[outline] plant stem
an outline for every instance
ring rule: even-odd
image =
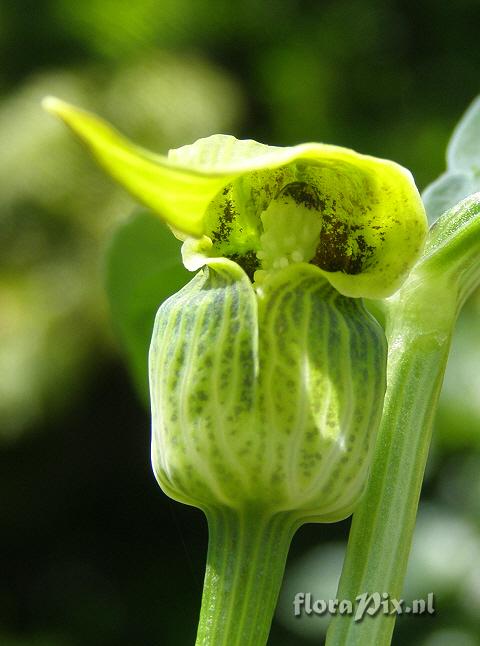
[[[353,601],[362,593],[387,592],[391,598],[400,599],[411,545],[421,487],[430,444],[433,422],[447,360],[457,309],[454,299],[444,299],[442,316],[435,316],[431,293],[421,293],[423,286],[412,281],[389,307],[388,315],[387,336],[390,347],[384,412],[370,477],[365,495],[353,518],[346,558],[337,597]],[[354,617],[338,616],[332,620],[326,642],[327,646],[362,645],[389,646],[394,627],[395,615],[379,614],[372,617],[368,615],[360,622],[355,622]]]
[[[209,546],[201,612],[196,646],[262,646],[266,644],[281,584],[290,543],[297,525],[289,514],[268,514],[255,510],[233,510],[225,509],[208,510],[207,515],[209,527]]]
[[[411,545],[421,487],[430,444],[432,428],[456,318],[466,299],[480,284],[480,192],[465,199],[442,216],[431,229],[422,258],[399,292],[385,302],[387,325],[386,333],[389,347],[385,404],[372,469],[364,497],[354,516],[337,597],[354,600],[362,593],[388,593],[391,598],[400,599]],[[332,621],[327,634],[326,646],[389,646],[394,627],[395,615],[378,614],[356,623],[354,617],[337,616]]]

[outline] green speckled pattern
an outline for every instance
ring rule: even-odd
[[[292,510],[305,519],[332,520],[346,516],[361,494],[381,413],[385,384],[386,348],[382,330],[357,299],[345,298],[330,286],[318,268],[301,262],[274,273],[257,292],[242,269],[230,260],[218,259],[160,307],[157,315],[150,353],[150,374],[153,424],[152,457],[155,473],[164,491],[176,499],[205,508],[227,506],[239,509],[254,504],[274,512]]]

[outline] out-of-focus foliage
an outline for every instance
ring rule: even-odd
[[[83,374],[101,345],[107,343],[101,265],[101,252],[113,223],[129,214],[133,206],[129,198],[99,175],[82,150],[56,123],[39,109],[39,102],[46,93],[53,92],[107,114],[141,141],[146,139],[162,152],[178,140],[187,143],[191,138],[220,129],[228,129],[238,117],[242,103],[234,83],[213,67],[200,59],[152,51],[147,58],[123,65],[115,70],[99,65],[77,71],[56,71],[33,77],[0,103],[0,140],[3,146],[0,161],[0,242],[2,249],[0,283],[0,372],[10,377],[0,380],[0,437],[28,429],[46,411],[61,404],[68,392],[68,400],[80,387]],[[61,380],[62,388],[55,386]]]
[[[434,222],[444,212],[469,195],[480,190],[480,95],[468,109],[456,127],[448,145],[447,154],[447,171],[425,189],[423,193],[423,198],[430,222]]]
[[[480,526],[456,510],[454,505],[445,508],[425,504],[420,508],[403,596],[406,607],[415,599],[426,599],[429,593],[434,592],[434,602],[438,614],[449,612],[449,626],[461,625],[461,630],[457,630],[460,640],[450,642],[450,646],[461,646],[460,636],[465,639],[465,644],[477,644],[480,625]],[[309,551],[291,563],[280,597],[277,618],[292,634],[306,637],[317,643],[326,634],[329,615],[303,614],[302,618],[295,617],[292,611],[296,591],[310,591],[312,603],[317,599],[335,599],[346,545],[340,542],[323,544]],[[427,615],[416,617],[401,616],[397,621],[396,638],[398,644],[414,643],[423,646],[435,645],[432,628],[439,628],[434,618]]]
[[[112,646],[193,644],[203,572],[206,531],[200,514],[178,505],[173,509],[157,490],[148,462],[148,417],[137,405],[115,352],[103,286],[104,251],[111,231],[131,212],[132,202],[98,172],[85,153],[38,104],[44,94],[54,94],[103,115],[141,145],[162,152],[218,131],[279,145],[293,145],[301,141],[323,141],[390,158],[411,169],[421,190],[443,172],[445,147],[459,117],[479,91],[478,1],[348,0],[245,0],[238,7],[228,0],[135,0],[19,0],[0,3],[0,396],[0,438],[0,488],[2,499],[0,507],[0,643],[10,646]],[[476,294],[461,315],[446,378],[424,496],[431,503],[421,520],[429,559],[430,577],[437,557],[442,577],[442,598],[448,599],[432,621],[399,622],[396,646],[422,641],[422,646],[478,646],[478,611],[455,595],[459,589],[477,600],[479,583],[472,566],[468,592],[458,579],[457,553],[473,556],[480,526],[480,372],[479,299]],[[322,538],[337,544],[346,538],[347,523],[303,528],[294,543],[292,563]],[[294,601],[287,595],[281,604],[282,622],[273,627],[272,644],[284,646],[318,644],[319,637],[286,629]],[[325,573],[311,565],[316,581],[329,580],[327,563]],[[301,585],[293,572],[284,590]]]
[[[106,284],[113,322],[124,345],[134,381],[145,404],[149,408],[148,377],[148,355],[155,314],[163,301],[186,284],[193,277],[184,267],[181,260],[180,242],[175,238],[168,227],[152,214],[146,213],[136,215],[118,227],[111,241],[108,253],[106,268],[107,277]]]
[[[466,305],[460,315],[456,328],[437,417],[436,434],[436,441],[447,451],[467,449],[470,447],[480,451],[480,292],[477,291]]]

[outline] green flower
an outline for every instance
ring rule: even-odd
[[[302,522],[339,520],[356,508],[371,467],[366,501],[357,507],[340,588],[341,597],[354,599],[367,579],[398,597],[406,564],[419,489],[454,322],[465,299],[478,284],[479,194],[471,196],[443,215],[434,226],[418,263],[428,228],[424,210],[410,173],[396,164],[332,146],[311,143],[282,150],[220,134],[170,152],[168,157],[154,156],[134,146],[96,117],[51,98],[45,104],[77,133],[111,175],[164,219],[183,242],[184,265],[198,272],[188,284],[159,307],[152,336],[149,369],[152,410],[152,460],[156,476],[166,494],[205,510],[209,525],[209,547],[197,646],[228,644],[259,646],[266,644],[291,537]],[[391,618],[378,622],[331,624],[332,644],[350,639],[389,643],[393,624]],[[389,344],[388,388],[382,420],[382,429],[372,466],[372,453],[384,401],[386,374],[386,338],[381,327],[365,308],[362,297],[382,298]],[[464,172],[475,168],[471,134],[476,126],[475,111],[468,115],[469,127],[460,129],[453,151]]]
[[[385,298],[397,290],[420,255],[427,234],[427,222],[423,205],[410,173],[396,163],[359,154],[351,150],[325,144],[307,144],[286,148],[271,147],[250,140],[240,141],[228,135],[215,135],[169,152],[168,157],[154,155],[132,144],[98,117],[53,98],[44,101],[46,108],[64,120],[89,148],[102,166],[123,186],[170,225],[178,237],[185,240],[184,261],[188,269],[196,269],[203,265],[208,257],[227,257],[241,265],[255,282],[262,283],[267,273],[293,263],[307,262],[318,266],[327,280],[342,294],[353,297]]]
[[[254,504],[272,513],[288,512],[300,519],[334,520],[350,514],[363,490],[381,412],[385,388],[386,344],[382,330],[358,297],[387,297],[400,286],[422,250],[427,228],[425,212],[410,173],[394,163],[330,145],[305,144],[289,148],[276,148],[219,134],[170,152],[168,157],[156,156],[135,146],[97,117],[52,98],[44,105],[65,121],[90,149],[104,168],[137,198],[157,213],[184,242],[182,252],[186,268],[200,271],[193,280],[158,309],[150,354],[150,386],[153,426],[152,455],[155,473],[163,489],[171,496],[206,509],[224,507],[237,509]]]

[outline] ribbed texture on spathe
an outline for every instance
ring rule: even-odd
[[[162,305],[157,316],[150,357],[150,369],[153,427],[152,461],[161,486],[173,497],[204,507],[219,504],[238,508],[253,502],[277,511],[296,509],[308,517],[341,516],[358,498],[364,482],[382,405],[385,383],[385,343],[381,329],[357,299],[344,298],[325,281],[317,268],[307,265],[292,266],[276,273],[258,297],[243,271],[230,261],[220,260],[198,275],[182,290]]]

